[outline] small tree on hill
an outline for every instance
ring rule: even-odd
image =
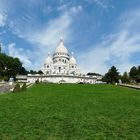
[[[105,75],[103,78],[103,81],[109,83],[113,84],[114,83],[118,83],[119,77],[119,73],[116,67],[114,66],[113,65]]]
[[[37,84],[39,84],[39,79],[38,79],[34,82]]]
[[[17,83],[14,88],[13,92],[16,93],[21,91],[20,86],[20,85],[21,84]]]
[[[21,88],[21,91],[26,91],[27,89],[26,83],[24,83]]]

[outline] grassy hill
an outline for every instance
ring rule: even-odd
[[[40,84],[33,86],[26,91],[18,94],[6,94],[0,96],[0,140],[39,140],[64,140],[62,139],[71,140],[84,140],[105,139],[112,140],[126,139],[135,140],[140,139],[140,91],[123,87],[108,85],[87,85],[51,84]]]

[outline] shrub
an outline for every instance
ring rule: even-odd
[[[26,91],[27,88],[26,83],[24,83],[21,88],[21,91]]]
[[[20,85],[21,84],[17,83],[14,88],[13,92],[16,93],[21,91],[20,86]]]
[[[38,79],[34,82],[37,84],[39,84],[39,79]]]
[[[3,79],[4,81],[8,81],[9,80],[8,76],[4,76]]]

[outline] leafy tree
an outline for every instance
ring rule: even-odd
[[[30,70],[29,74],[36,74],[39,73],[33,70]]]
[[[138,66],[138,74],[140,74],[140,66]]]
[[[136,67],[134,65],[130,70],[129,74],[132,79],[136,80],[137,74],[138,76],[138,71]]]
[[[26,91],[27,89],[26,83],[24,83],[21,88],[21,91]]]
[[[138,77],[139,73],[137,67],[133,66],[130,70],[129,75],[131,79],[131,81],[136,82],[138,81]]]
[[[34,82],[37,84],[39,84],[39,79],[38,79]]]
[[[89,73],[91,72],[87,73],[87,75],[92,76],[103,76],[101,74],[97,73]]]
[[[130,70],[129,74],[130,76],[131,82],[135,82],[140,83],[140,66],[136,67],[137,66],[133,66]]]
[[[140,66],[137,67],[138,73],[137,78],[137,82],[140,83]]]
[[[38,74],[42,74],[44,73],[40,70],[39,69]]]
[[[21,91],[20,86],[20,85],[21,84],[17,83],[14,88],[13,92],[16,93]]]
[[[103,78],[103,81],[109,83],[113,84],[114,83],[118,83],[119,77],[119,73],[116,67],[114,66],[112,66],[108,71]]]
[[[18,73],[19,75],[22,70],[23,69],[22,64],[18,58],[14,58],[6,55],[7,54],[2,53],[1,55],[0,53],[0,78],[3,79],[4,77],[8,77],[5,79],[10,79],[8,78],[13,77],[15,78]]]
[[[27,75],[29,72],[23,67],[21,67],[19,74],[23,75]]]
[[[122,82],[125,83],[129,83],[129,76],[127,72],[124,72],[122,76],[121,77]]]

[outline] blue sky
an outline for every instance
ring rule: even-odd
[[[63,37],[65,45],[71,53],[73,51],[76,58],[79,66],[82,72],[98,72],[104,74],[113,64],[117,67],[121,73],[130,69],[133,65],[137,66],[140,65],[140,0],[19,0],[0,0],[0,41],[2,44],[3,52],[4,52],[12,56],[17,57],[22,61],[24,66],[28,69],[41,69],[45,60],[47,56],[48,52],[53,53],[58,44],[61,37]]]

